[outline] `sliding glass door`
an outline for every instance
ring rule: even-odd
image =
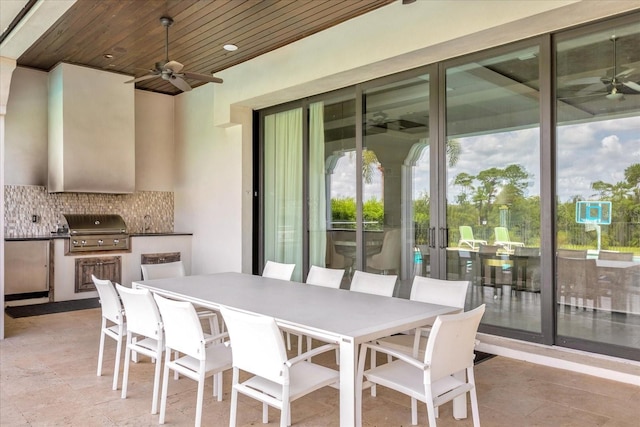
[[[304,281],[310,265],[345,269],[343,288],[348,289],[354,270],[398,275],[395,297],[409,297],[415,275],[469,282],[466,310],[486,303],[481,331],[509,337],[638,359],[640,343],[640,41],[638,14],[551,35],[546,35],[449,60],[261,111],[260,154],[260,263],[269,260],[296,264],[294,280]]]
[[[410,282],[414,275],[424,275],[430,273],[428,243],[427,239],[430,217],[430,160],[429,139],[430,117],[429,110],[430,74],[420,74],[414,76],[381,83],[363,89],[363,129],[362,168],[363,250],[366,261],[365,270],[373,273],[398,275],[402,284]]]
[[[640,348],[640,50],[640,24],[636,21],[559,38],[557,44],[557,121],[556,125],[557,153],[556,205],[557,333],[561,343],[588,349],[596,343],[624,346],[633,343],[636,353]]]
[[[470,280],[470,289],[466,304],[471,308],[484,303],[488,305],[482,323],[532,332],[541,333],[540,288],[540,155],[539,48],[533,45],[491,56],[487,55],[446,68],[446,161],[448,243],[446,248],[447,278],[451,280]]]

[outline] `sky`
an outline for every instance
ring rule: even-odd
[[[590,183],[600,180],[613,184],[624,180],[624,168],[640,162],[640,117],[625,118],[562,126],[558,127],[557,146],[557,190],[560,200],[564,202],[578,196],[586,200],[595,197]],[[458,162],[447,170],[448,200],[454,200],[460,189],[452,184],[457,174],[464,172],[473,175],[492,167],[503,168],[512,164],[519,164],[533,176],[527,190],[527,196],[540,195],[540,161],[539,132],[537,128],[527,129],[462,138],[458,139],[462,148]],[[355,154],[347,153],[338,161],[332,176],[331,197],[354,197],[356,179]],[[429,167],[428,162],[429,150],[426,149],[414,170],[414,198],[429,190]],[[364,184],[365,199],[382,197],[382,176],[375,170],[372,184]]]

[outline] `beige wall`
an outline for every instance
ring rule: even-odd
[[[175,203],[176,207],[175,228],[193,231],[192,273],[196,274],[229,271],[241,271],[242,249],[241,239],[242,233],[241,223],[242,207],[241,203],[242,179],[242,144],[240,138],[241,127],[220,128],[213,125],[213,101],[218,85],[206,84],[189,93],[184,93],[175,97],[176,107],[175,123],[176,139],[176,160]]]
[[[174,140],[174,97],[151,92],[135,90],[135,123],[136,191],[173,191],[174,179],[174,161],[175,157]]]

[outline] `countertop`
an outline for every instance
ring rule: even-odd
[[[43,240],[66,239],[70,237],[69,233],[52,233],[45,235],[15,235],[5,236],[4,239],[6,241],[26,241]],[[129,237],[144,237],[167,236],[194,235],[193,233],[185,232],[156,232],[152,233],[131,233]]]

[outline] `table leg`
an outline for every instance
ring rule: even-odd
[[[357,379],[356,376],[357,347],[353,341],[343,338],[340,343],[340,413],[340,427],[361,427],[361,416],[356,417],[356,413],[360,415],[361,411],[356,409],[356,390],[355,383]]]

